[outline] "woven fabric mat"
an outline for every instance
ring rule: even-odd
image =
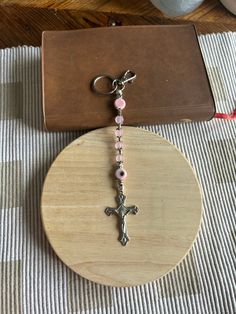
[[[146,127],[146,129],[157,132],[177,146],[193,165],[204,191],[204,215],[199,235],[191,251],[178,267],[159,280],[142,286],[127,288],[114,288],[98,285],[80,277],[67,268],[55,255],[45,237],[40,218],[40,199],[43,181],[50,166],[56,155],[69,143],[78,136],[78,132],[51,133],[43,132],[41,108],[41,74],[40,63],[41,53],[40,48],[26,47],[0,50],[0,209],[0,314],[70,313],[133,314],[165,313],[230,314],[236,313],[234,289],[235,285],[235,263],[236,155],[236,121],[214,119],[209,122],[169,124]],[[231,112],[236,106],[236,33],[204,35],[199,37],[201,47],[211,84],[218,111]]]

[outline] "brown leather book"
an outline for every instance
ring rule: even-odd
[[[214,101],[199,46],[195,29],[193,25],[163,26],[153,25],[149,26],[134,26],[97,28],[68,31],[47,31],[43,33],[42,40],[43,106],[45,126],[47,130],[69,130],[90,129],[113,125],[115,112],[113,106],[113,100],[111,96],[99,96],[91,90],[91,82],[98,74],[108,74],[114,77],[118,77],[128,69],[136,73],[137,77],[133,84],[127,84],[124,93],[127,105],[124,114],[126,125],[143,125],[186,121],[209,120],[214,116],[215,110]]]

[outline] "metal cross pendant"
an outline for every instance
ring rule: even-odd
[[[105,213],[109,216],[114,214],[118,216],[119,220],[119,236],[118,240],[120,241],[123,246],[125,246],[129,240],[128,233],[127,235],[126,215],[131,214],[136,214],[138,211],[139,210],[137,206],[133,205],[133,206],[126,207],[124,204],[126,197],[122,192],[120,192],[117,197],[118,207],[116,208],[107,207],[105,210]]]

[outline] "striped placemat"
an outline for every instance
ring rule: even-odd
[[[234,289],[235,285],[235,256],[236,162],[236,121],[230,121],[215,119],[209,122],[172,124],[147,127],[151,131],[159,133],[178,147],[190,161],[196,171],[204,192],[204,213],[202,227],[196,242],[188,255],[176,269],[161,279],[143,286],[128,288],[114,288],[102,286],[83,279],[67,268],[55,255],[45,237],[40,220],[40,197],[44,178],[55,156],[70,142],[78,136],[78,132],[51,133],[42,131],[40,48],[26,47],[0,50],[0,209],[0,314],[70,313],[133,314],[165,313],[230,314],[236,313]],[[199,40],[208,72],[218,111],[230,113],[236,107],[236,33],[225,33],[201,36]]]

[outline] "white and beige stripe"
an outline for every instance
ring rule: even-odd
[[[157,313],[180,314],[231,314],[236,313],[235,298],[235,247],[236,147],[236,121],[215,120],[188,124],[174,124],[149,126],[144,128],[158,133],[176,145],[187,157],[195,169],[204,191],[204,215],[200,233],[197,240],[189,254],[177,268],[160,280],[143,286],[128,288],[110,288],[90,282],[80,277],[67,268],[55,255],[47,241],[43,232],[39,212],[42,183],[49,167],[56,155],[70,142],[81,134],[77,132],[62,132],[52,133],[43,131],[41,105],[41,76],[40,63],[41,53],[40,48],[26,47],[0,50],[0,231],[0,314],[20,313],[27,314],[37,313],[50,314],[66,313],[135,314]],[[200,36],[199,40],[215,99],[218,111],[229,112],[236,106],[236,33],[231,33]]]

